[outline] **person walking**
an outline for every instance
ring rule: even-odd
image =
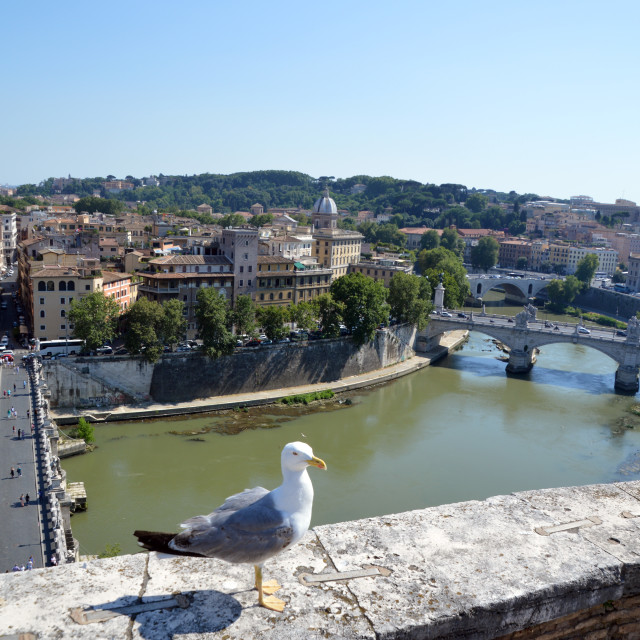
[[[14,394],[16,393],[16,389],[17,389],[16,385],[14,382],[13,387]]]
[[[13,430],[13,434],[15,437],[16,433],[16,428],[14,424],[12,430]]]
[[[19,428],[17,433],[18,439],[20,439],[21,433],[21,429]]]
[[[27,563],[27,570],[32,570],[33,568],[33,562],[34,564],[33,558],[31,555]]]
[[[24,500],[24,496],[22,493],[20,496],[20,502],[22,507],[26,506],[25,505]]]
[[[27,389],[26,388],[27,383],[25,379],[23,382],[23,389]]]
[[[25,501],[26,505],[29,505],[30,501],[30,496],[27,492],[25,495]]]
[[[10,471],[10,475],[13,480],[15,476],[15,470],[13,466],[12,466]]]
[[[22,475],[22,470],[20,465],[18,465],[17,469],[18,477],[21,477]]]

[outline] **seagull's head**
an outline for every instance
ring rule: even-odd
[[[319,458],[315,457],[310,446],[305,443],[299,442],[294,442],[286,445],[283,449],[281,459],[283,469],[287,469],[293,471],[302,471],[308,466],[314,466],[323,470],[327,469],[325,462]]]

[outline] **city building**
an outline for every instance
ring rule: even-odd
[[[332,270],[332,280],[346,274],[350,265],[360,261],[361,245],[364,236],[357,232],[339,229],[337,225],[338,211],[335,203],[326,190],[324,195],[315,202],[312,214],[313,251],[312,256],[316,258],[319,265]]]
[[[234,266],[230,259],[223,255],[171,255],[150,260],[147,270],[139,272],[141,282],[138,288],[138,295],[160,303],[170,299],[180,299],[185,305],[184,314],[188,324],[187,335],[190,339],[195,338],[197,331],[195,312],[198,291],[203,287],[215,287],[219,294],[223,296],[232,304],[234,297]]]
[[[634,293],[640,292],[640,253],[631,253],[628,257],[628,273],[626,281],[626,286]]]
[[[234,277],[232,302],[240,295],[249,295],[255,299],[256,285],[255,279],[258,256],[258,229],[243,226],[242,228],[231,228],[223,229],[221,238],[220,251],[230,262]]]
[[[7,265],[15,262],[17,255],[17,242],[18,236],[17,232],[16,213],[2,213],[3,243],[2,241],[3,258],[2,263]]]
[[[389,287],[391,280],[396,273],[401,272],[409,274],[413,273],[413,265],[410,261],[378,257],[374,257],[370,260],[364,261],[351,265],[349,269],[349,273],[361,273],[377,281],[382,281],[385,287]]]

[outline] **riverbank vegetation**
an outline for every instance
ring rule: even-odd
[[[298,404],[308,405],[312,402],[323,400],[332,399],[336,394],[331,390],[325,390],[321,391],[304,394],[293,395],[280,399],[280,403],[289,405]]]

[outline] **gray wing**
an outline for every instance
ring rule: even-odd
[[[248,506],[254,503],[270,492],[262,487],[256,487],[251,489],[246,489],[242,492],[228,497],[222,505],[206,516],[202,515],[191,517],[179,525],[184,529],[188,529],[193,531],[209,529],[220,514],[225,514],[227,517],[231,512],[235,512]]]
[[[276,509],[270,494],[263,489],[257,488],[232,496],[219,508],[208,516],[199,516],[184,523],[188,527],[170,542],[169,546],[176,550],[193,552],[209,557],[214,557],[237,563],[260,563],[289,546],[293,538],[293,530],[286,516]],[[241,508],[235,508],[242,504],[246,505]]]

